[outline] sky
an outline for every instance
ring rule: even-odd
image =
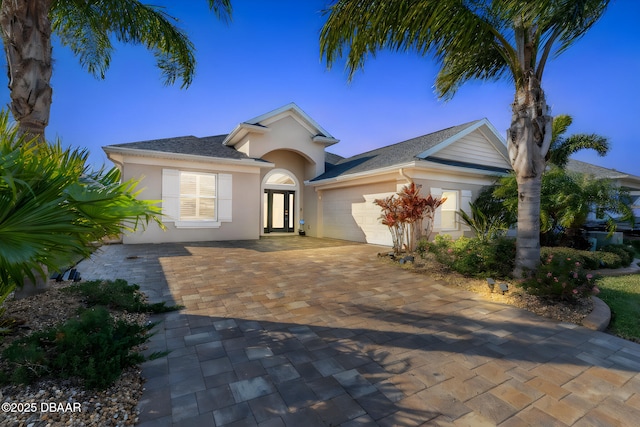
[[[504,137],[510,122],[514,90],[510,82],[468,82],[447,102],[437,99],[433,86],[439,66],[433,58],[384,50],[366,61],[364,70],[357,72],[350,83],[341,63],[328,70],[319,53],[319,33],[325,19],[321,11],[329,0],[234,0],[232,22],[219,22],[203,0],[176,1],[156,0],[150,3],[163,6],[174,16],[196,46],[197,74],[189,89],[180,89],[180,85],[164,86],[152,54],[141,46],[118,45],[104,80],[96,79],[81,67],[71,51],[54,40],[53,100],[50,123],[46,131],[48,139],[60,139],[64,145],[88,148],[93,167],[112,166],[101,148],[106,145],[189,135],[206,136],[230,133],[238,123],[294,102],[341,143],[330,147],[330,151],[346,157],[449,127],[486,117]],[[585,150],[573,158],[640,176],[640,83],[640,28],[637,24],[640,8],[639,0],[613,0],[604,17],[581,39],[562,55],[548,62],[542,83],[552,114],[569,114],[575,119],[568,133],[594,133],[607,137],[612,145],[609,154],[603,158]],[[8,105],[10,99],[7,88],[0,91],[0,104]],[[0,80],[0,88],[6,88],[7,79],[4,74]]]

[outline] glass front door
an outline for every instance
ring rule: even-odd
[[[271,190],[267,189],[264,193],[264,212],[263,225],[265,233],[276,232],[294,232],[294,202],[295,192],[283,190]]]

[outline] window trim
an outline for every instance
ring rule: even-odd
[[[233,202],[232,198],[233,192],[233,175],[226,173],[216,173],[188,170],[183,170],[163,168],[162,173],[162,200],[163,222],[168,223],[173,223],[176,228],[189,228],[193,229],[200,228],[220,228],[223,222],[232,222],[232,218]],[[214,209],[216,216],[215,220],[208,219],[196,220],[180,220],[180,176],[182,172],[188,173],[216,175],[216,192],[215,197],[216,203]]]

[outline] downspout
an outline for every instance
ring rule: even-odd
[[[406,180],[407,182],[407,184],[409,184],[413,183],[413,180],[405,174],[404,169],[405,168],[400,168],[399,171],[400,176]]]
[[[316,186],[315,191],[317,194],[316,217],[316,237],[320,238],[324,237],[324,228],[323,224],[324,220],[323,211],[323,202],[322,198],[323,194],[323,190],[319,190]]]

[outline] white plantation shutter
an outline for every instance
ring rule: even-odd
[[[163,220],[167,222],[175,222],[178,228],[205,227],[203,228],[218,227],[220,222],[231,222],[232,216],[232,174],[214,174],[191,172],[183,172],[171,169],[163,169],[162,180]]]
[[[469,205],[472,200],[472,192],[468,190],[462,190],[461,193],[460,207],[459,210],[463,210],[468,213],[470,213],[470,209]],[[469,230],[471,229],[467,226],[466,226],[464,222],[460,221],[459,222],[462,226],[463,230]],[[459,218],[455,219],[459,220]]]
[[[458,209],[458,191],[446,191],[446,190],[442,192],[442,198],[446,197],[448,199],[440,206],[441,212],[441,229],[446,230],[452,230],[457,229],[457,223],[456,212]]]
[[[163,221],[168,222],[172,222],[179,220],[180,212],[180,173],[178,170],[168,169],[162,169],[162,205]]]
[[[218,202],[218,221],[223,222],[232,222],[232,174],[218,174],[218,186],[217,190],[218,192],[217,196]]]
[[[180,220],[192,220],[199,221],[204,220],[215,221],[215,216],[216,179],[216,175],[212,174],[185,172],[181,172],[180,177]]]

